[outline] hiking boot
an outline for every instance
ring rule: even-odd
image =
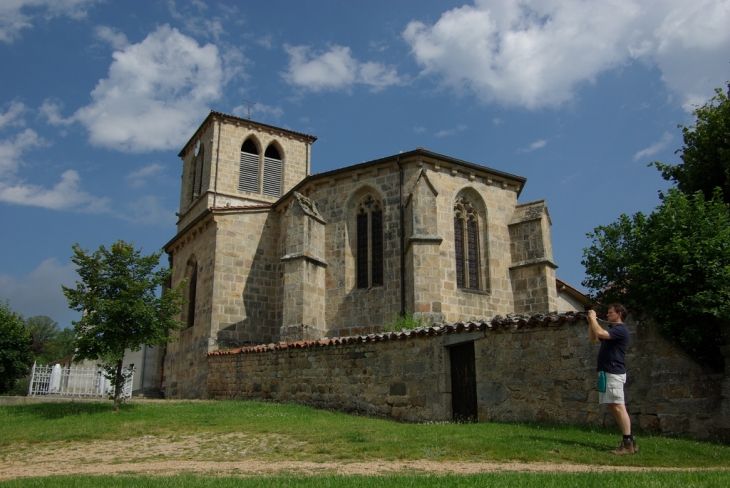
[[[640,451],[639,450],[636,440],[632,440],[633,450],[634,448],[634,454],[636,454]]]
[[[634,443],[631,439],[623,439],[620,445],[617,449],[610,451],[611,453],[616,455],[635,454]]]

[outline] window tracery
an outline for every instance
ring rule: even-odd
[[[479,271],[480,267],[478,233],[478,214],[475,206],[467,197],[461,197],[454,203],[454,232],[457,288],[479,289]]]
[[[368,195],[358,205],[356,210],[357,222],[357,254],[356,271],[358,288],[365,288],[383,285],[383,215],[381,202]]]

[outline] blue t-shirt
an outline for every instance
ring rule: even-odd
[[[597,363],[597,371],[602,371],[614,374],[622,374],[626,373],[625,362],[625,355],[626,349],[629,343],[630,335],[629,331],[624,323],[619,323],[612,326],[608,331],[611,339],[600,339],[601,343]]]

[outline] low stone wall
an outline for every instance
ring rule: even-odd
[[[616,424],[607,408],[598,404],[595,366],[598,347],[587,342],[587,324],[580,315],[547,317],[448,325],[404,333],[245,348],[209,354],[208,393],[210,397],[224,399],[263,399],[386,416],[405,421],[436,421],[452,419],[451,398],[450,346],[474,341],[478,413],[479,421],[516,422],[541,421],[611,426]],[[727,376],[709,374],[657,334],[650,324],[628,320],[632,338],[627,354],[628,380],[626,389],[627,405],[635,429],[705,439],[728,439],[728,399],[723,396],[723,389],[730,391]]]
[[[212,353],[209,357],[208,393],[210,397],[222,399],[263,399],[281,402],[294,402],[318,407],[386,416],[406,421],[440,420],[450,418],[450,393],[446,392],[443,363],[446,351],[433,340],[415,337],[406,339],[374,342],[345,343],[335,340],[301,343],[284,348],[229,354]]]

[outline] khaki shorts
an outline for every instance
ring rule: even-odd
[[[623,385],[626,383],[626,374],[614,374],[606,372],[605,374],[606,378],[606,392],[599,392],[599,404],[625,404]]]

